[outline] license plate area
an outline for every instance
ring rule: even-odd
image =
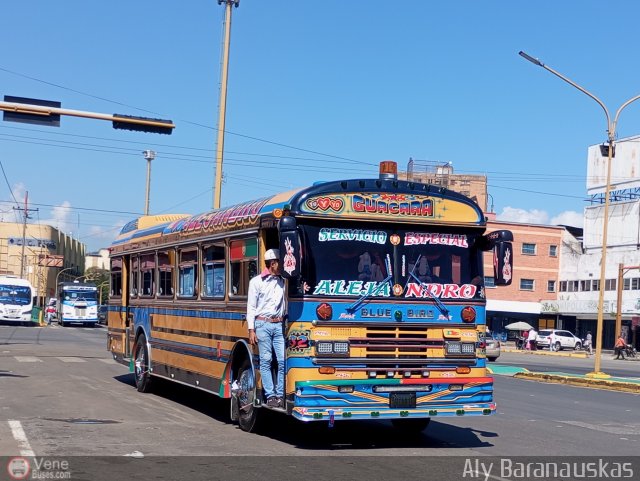
[[[416,409],[416,392],[398,392],[396,393],[390,393],[389,400],[389,408],[408,409]]]

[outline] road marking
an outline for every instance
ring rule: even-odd
[[[11,429],[13,437],[18,443],[20,450],[20,454],[23,456],[28,456],[33,457],[36,455],[32,449],[24,431],[20,421],[14,420],[8,420],[9,425]]]
[[[75,357],[57,357],[57,359],[63,362],[68,363],[82,363],[86,362],[86,360],[81,358]]]
[[[36,357],[32,356],[14,356],[15,359],[19,362],[42,362],[42,360]]]

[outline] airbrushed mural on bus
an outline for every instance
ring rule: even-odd
[[[487,222],[477,204],[463,195],[436,186],[397,180],[395,163],[383,161],[379,178],[332,181],[195,216],[175,215],[141,217],[125,226],[111,248],[111,291],[108,316],[108,347],[117,361],[133,366],[138,391],[149,391],[156,376],[201,389],[231,400],[231,417],[246,431],[255,430],[265,409],[279,410],[302,421],[390,420],[400,429],[423,430],[432,417],[489,415],[495,412],[492,377],[487,375],[485,348],[485,294],[482,252],[494,251],[495,284],[509,285],[512,271],[512,234],[507,231],[485,232]],[[285,392],[284,407],[272,407],[265,404],[258,365],[258,350],[248,343],[246,311],[248,281],[259,272],[266,249],[279,248],[287,293]]]

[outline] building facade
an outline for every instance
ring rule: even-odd
[[[452,163],[450,162],[443,162],[409,159],[406,172],[398,172],[398,178],[401,180],[437,185],[454,191],[473,199],[486,213],[487,209],[487,177],[483,175],[455,174]]]
[[[56,281],[71,280],[85,272],[85,245],[77,240],[48,225],[12,223],[0,222],[0,273],[19,276],[30,281],[36,292],[40,302],[49,297],[55,295]]]
[[[558,281],[562,252],[561,248],[566,231],[566,227],[497,221],[490,219],[487,228],[488,233],[495,230],[510,230],[514,235],[513,250],[513,275],[511,285],[495,287],[493,272],[493,259],[491,251],[484,254],[485,281],[487,302],[487,324],[493,332],[503,332],[506,325],[519,321],[524,321],[539,329],[560,327],[557,313],[545,311],[544,307],[547,302],[555,302],[557,298]]]

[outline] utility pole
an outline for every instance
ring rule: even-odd
[[[149,215],[150,188],[151,168],[151,161],[155,159],[155,155],[156,155],[155,151],[150,150],[146,150],[142,152],[144,156],[147,161],[147,171],[146,184],[145,211],[145,215]]]
[[[215,181],[213,196],[213,209],[219,209],[221,201],[222,175],[223,156],[224,148],[224,140],[226,109],[227,85],[231,26],[232,6],[239,7],[239,0],[218,0],[219,5],[225,2],[225,31],[222,62],[218,125],[216,156]]]
[[[26,231],[27,221],[30,217],[29,216],[29,212],[35,212],[39,209],[28,209],[28,191],[25,194],[25,200],[24,207],[14,207],[13,210],[23,211],[23,219],[22,236],[21,259],[21,264],[20,277],[24,279],[25,273],[25,255],[26,235]]]

